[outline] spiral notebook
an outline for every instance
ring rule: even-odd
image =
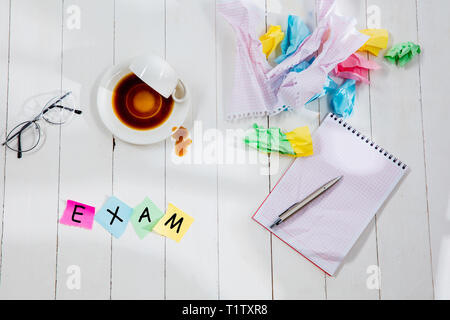
[[[382,147],[376,144],[357,130],[333,114],[329,114],[314,135],[314,155],[306,158],[298,158],[285,173],[252,218],[329,275],[334,275],[350,250],[369,223],[408,170],[408,166]],[[336,185],[282,224],[271,231],[270,227],[278,216],[293,204],[303,199],[322,185],[334,178],[342,175],[343,179]]]

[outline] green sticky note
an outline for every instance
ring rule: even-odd
[[[164,214],[147,196],[140,204],[133,209],[132,215],[130,219],[136,233],[141,240],[150,233],[153,229],[157,223],[164,215]]]
[[[284,154],[295,156],[295,152],[292,147],[285,134],[281,130],[280,128],[269,128],[267,129],[260,127],[255,123],[252,130],[246,135],[244,139],[244,143],[251,147],[259,150],[266,153],[278,152]]]
[[[397,65],[402,67],[411,61],[413,57],[421,53],[421,49],[419,45],[411,42],[407,42],[401,43],[395,45],[386,53],[385,58],[388,61],[393,64],[397,64]]]

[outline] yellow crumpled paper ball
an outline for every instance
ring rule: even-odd
[[[388,44],[389,36],[388,30],[384,29],[366,29],[359,31],[362,33],[371,37],[358,51],[365,51],[377,56],[382,49],[386,49]]]
[[[262,44],[263,53],[267,56],[267,60],[271,54],[282,41],[283,40],[285,35],[282,30],[281,26],[277,25],[279,26],[271,26],[269,29],[267,33],[260,37],[260,40]]]

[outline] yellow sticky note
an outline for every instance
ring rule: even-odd
[[[263,53],[265,54],[268,59],[270,55],[276,48],[281,42],[284,38],[284,34],[282,30],[281,26],[271,26],[268,31],[267,33],[260,37],[260,40],[262,44],[263,49]]]
[[[159,221],[152,231],[154,231],[162,235],[172,239],[179,243],[190,227],[194,220],[194,218],[190,216],[170,203],[165,214]]]
[[[370,38],[358,51],[366,51],[376,56],[378,56],[380,50],[388,48],[387,47],[389,38],[389,34],[387,30],[385,29],[366,29],[359,31],[362,33],[371,37]]]
[[[310,156],[314,154],[313,147],[312,137],[308,126],[300,127],[292,131],[285,134],[287,139],[290,143],[295,153],[295,157],[305,157]]]

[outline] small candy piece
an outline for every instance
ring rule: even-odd
[[[262,48],[263,52],[266,56],[267,60],[271,54],[281,42],[282,41],[284,37],[284,33],[282,31],[281,26],[271,26],[268,31],[267,33],[260,37],[260,40],[262,44]]]
[[[364,29],[366,30],[361,30],[360,32],[371,37],[370,38],[359,50],[364,52],[365,51],[377,56],[382,49],[386,49],[388,44],[389,38],[389,34],[387,30],[385,29]]]
[[[353,112],[355,101],[356,85],[356,81],[351,79],[352,80],[346,80],[336,91],[333,95],[331,101],[331,107],[334,113],[339,116],[345,118],[350,117]]]
[[[171,137],[175,140],[175,154],[180,157],[182,157],[187,154],[188,150],[187,150],[190,145],[192,144],[192,140],[189,138],[190,134],[188,130],[185,127],[181,126],[179,128],[177,127],[172,128],[173,133]]]
[[[334,70],[334,75],[341,78],[348,79],[352,79],[358,82],[363,82],[369,84],[368,73],[369,75],[369,70],[374,70],[379,69],[379,65],[375,62],[367,59],[360,55],[356,54],[352,54],[348,59],[341,63],[336,66]]]
[[[411,42],[405,42],[407,43],[402,43],[394,45],[387,53],[384,58],[393,64],[396,64],[401,67],[405,66],[409,62],[411,61],[413,57],[421,53],[421,49],[420,46]]]

